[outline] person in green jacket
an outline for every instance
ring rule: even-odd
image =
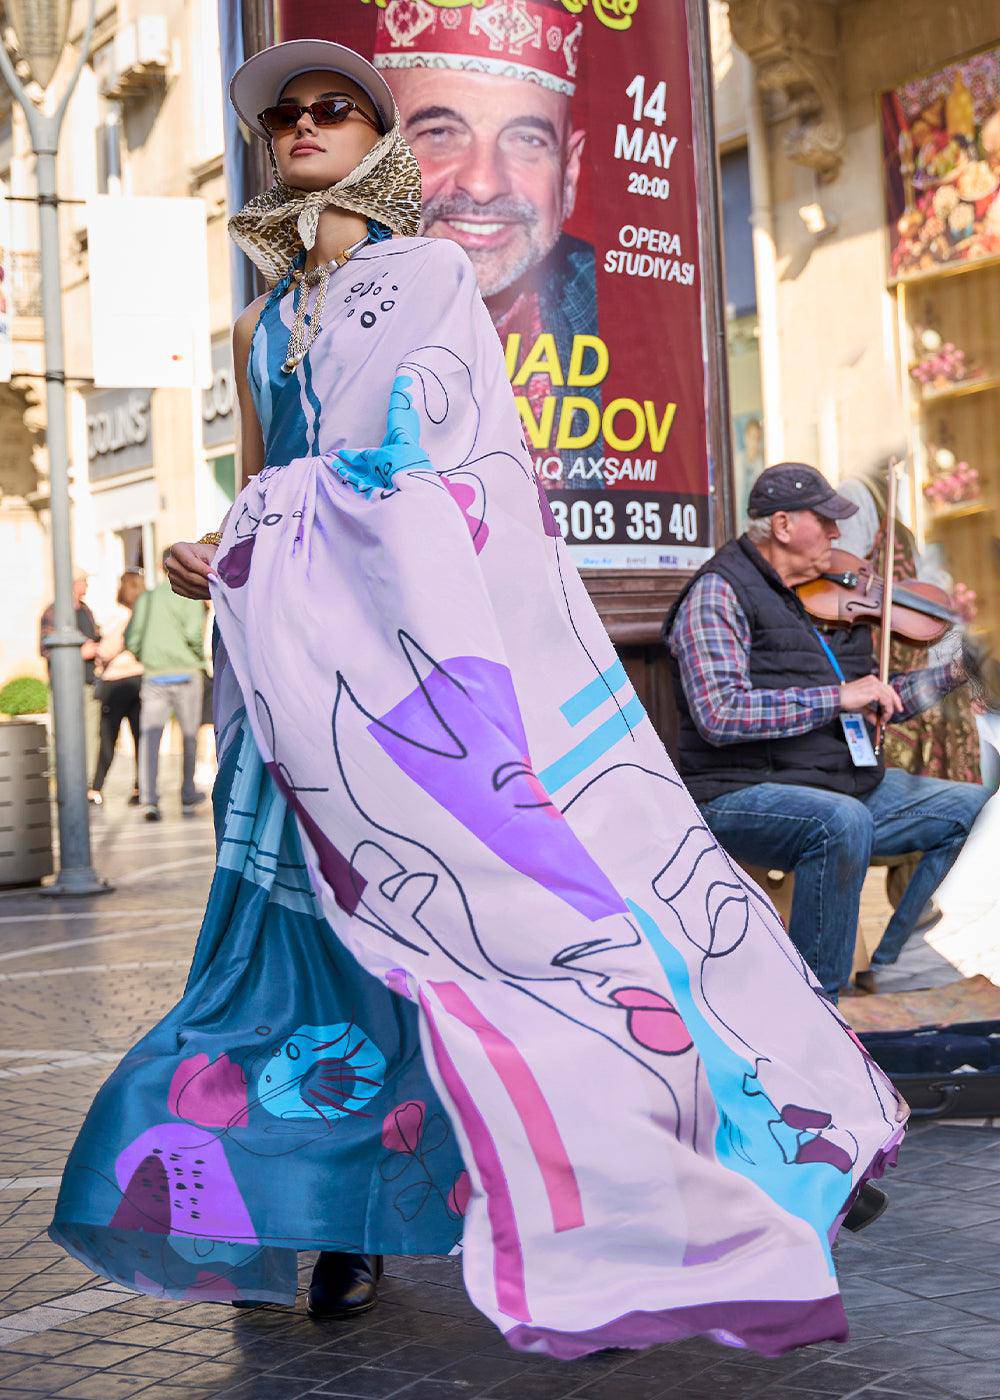
[[[182,811],[189,816],[206,798],[194,786],[197,734],[201,722],[206,661],[204,648],[205,612],[203,603],[175,595],[166,579],[139,597],[124,637],[125,646],[141,663],[144,670],[142,683],[139,780],[141,809],[147,821],[160,821],[157,781],[158,758],[162,732],[172,713],[176,718],[183,736]]]

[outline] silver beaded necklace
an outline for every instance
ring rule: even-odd
[[[329,284],[333,271],[342,267],[352,258],[354,254],[371,241],[371,235],[367,234],[354,244],[343,250],[331,261],[306,273],[300,268],[293,269],[292,276],[300,285],[299,297],[286,357],[282,365],[283,372],[290,375],[305,357],[322,329],[322,314]],[[309,293],[313,285],[318,288],[315,303],[307,324]]]

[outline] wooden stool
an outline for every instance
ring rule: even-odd
[[[893,856],[872,857],[871,867],[881,867],[886,869],[886,895],[894,910],[897,906],[905,889],[905,885],[900,888],[893,878],[895,873],[902,868],[918,860],[922,852],[911,852]]]
[[[794,872],[750,866],[737,862],[746,873],[770,897],[787,931],[789,926],[794,889]],[[866,942],[862,922],[859,916],[851,978],[856,972],[867,970],[871,964],[871,958],[877,946],[878,938],[872,939],[870,946]],[[902,862],[906,857],[889,857],[887,861]]]

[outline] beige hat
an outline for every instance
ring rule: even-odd
[[[271,46],[252,56],[235,73],[230,84],[230,99],[241,119],[250,130],[267,139],[269,135],[258,119],[258,113],[277,102],[285,86],[295,77],[314,70],[326,70],[341,74],[356,83],[371,99],[382,122],[384,132],[391,131],[396,121],[396,105],[386,80],[366,59],[346,46],[320,39],[297,39]]]

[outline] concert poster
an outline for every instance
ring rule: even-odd
[[[395,93],[403,130],[422,167],[425,235],[454,238],[468,253],[501,341],[534,468],[579,567],[691,569],[708,557],[712,546],[700,257],[687,24],[682,0],[277,0],[277,39],[326,38],[349,45],[373,60]]]

